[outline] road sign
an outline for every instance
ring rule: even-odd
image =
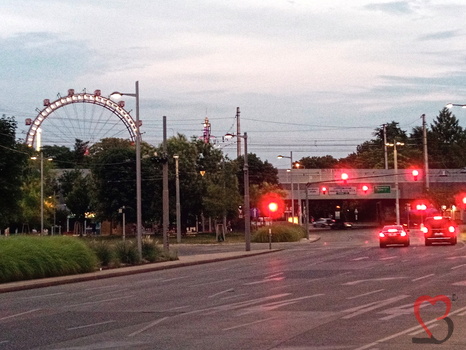
[[[374,186],[374,193],[378,194],[385,193],[391,193],[391,189],[390,185],[378,185]]]

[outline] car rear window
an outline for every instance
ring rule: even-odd
[[[444,228],[442,227],[453,225],[454,223],[451,219],[447,218],[437,219],[438,220],[431,218],[433,219],[427,219],[425,223],[426,226],[429,226],[433,228]]]

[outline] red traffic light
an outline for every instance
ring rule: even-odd
[[[346,173],[342,173],[341,176],[341,178],[345,184],[346,184],[349,177],[350,176]]]
[[[284,200],[281,195],[274,192],[269,192],[262,196],[259,202],[260,206],[260,210],[263,216],[267,216],[276,219],[282,217],[284,213],[285,209],[285,204]]]
[[[418,179],[419,171],[415,169],[416,170],[412,170],[412,173],[414,181],[417,181]]]
[[[323,186],[322,188],[321,186],[321,192],[324,196],[327,192],[327,187]]]
[[[362,187],[362,191],[366,194],[368,192],[369,188],[367,185],[363,185]]]

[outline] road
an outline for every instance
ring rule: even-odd
[[[38,289],[0,294],[0,349],[227,349],[320,350],[343,349],[437,349],[439,345],[413,343],[413,338],[427,338],[426,333],[415,317],[414,302],[421,296],[446,295],[451,302],[450,325],[445,319],[435,320],[445,313],[446,307],[444,302],[422,303],[418,314],[436,339],[446,339],[450,326],[454,326],[452,334],[442,345],[449,349],[466,349],[466,251],[465,244],[425,247],[417,232],[412,233],[411,247],[379,248],[376,233],[372,230],[330,231],[322,230],[318,242],[288,244],[283,251],[241,259]]]

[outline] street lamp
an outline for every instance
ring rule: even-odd
[[[250,220],[250,213],[249,178],[248,154],[247,145],[247,132],[244,132],[244,135],[237,134],[235,135],[229,133],[225,135],[225,139],[230,139],[233,137],[241,138],[244,139],[244,163],[243,167],[244,179],[244,207],[245,229],[245,243],[246,245],[245,250],[250,252],[251,248],[251,243]]]
[[[396,214],[396,224],[399,225],[400,223],[400,218],[399,197],[399,187],[398,176],[397,171],[398,173],[397,154],[397,146],[402,146],[405,144],[401,142],[395,142],[395,141],[392,143],[386,143],[386,146],[395,148],[394,149],[394,167],[395,179],[395,183],[396,207],[395,206]]]
[[[180,194],[179,173],[179,156],[174,154],[173,158],[175,159],[176,171],[176,215],[177,235],[177,243],[181,243],[181,215],[180,210],[181,212],[180,203]]]
[[[277,156],[278,159],[282,159],[285,158],[290,159],[290,163],[291,165],[290,169],[291,185],[291,211],[292,223],[294,223],[294,191],[293,172],[292,173],[293,165],[293,154],[291,150],[290,152],[290,156],[286,156],[280,155]]]
[[[466,108],[466,104],[460,104],[448,103],[446,106],[446,108],[451,109],[453,107],[457,107]]]
[[[142,226],[142,216],[141,173],[141,135],[140,130],[139,107],[139,83],[137,80],[135,83],[135,93],[128,93],[114,92],[109,96],[115,98],[120,98],[123,96],[128,96],[135,97],[136,101],[136,118],[135,122],[136,130],[136,193],[136,215],[137,227],[136,231],[137,235],[137,246],[140,260],[142,257],[142,234],[141,230]]]

